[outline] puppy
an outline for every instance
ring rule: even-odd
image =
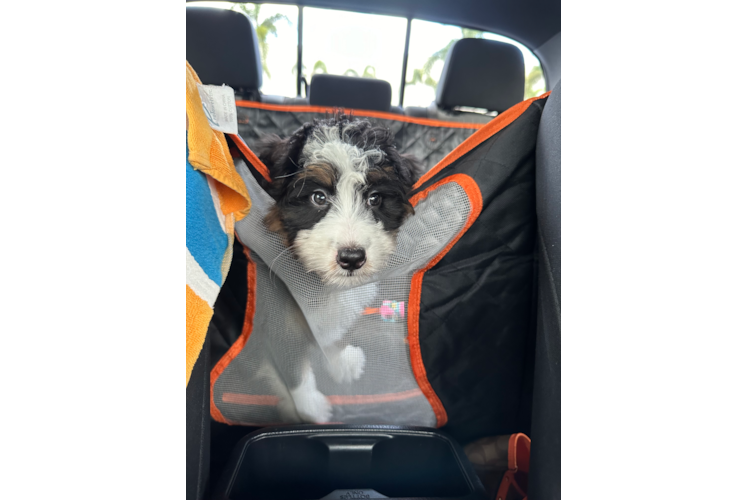
[[[287,391],[276,390],[282,397],[281,411],[293,407],[300,420],[321,423],[329,420],[333,412],[327,398],[316,388],[316,379],[310,362],[315,352],[322,355],[332,379],[339,383],[349,383],[362,377],[366,357],[362,349],[348,344],[343,339],[363,311],[376,298],[377,286],[372,280],[384,267],[396,247],[397,232],[406,218],[415,212],[407,197],[422,170],[415,158],[397,152],[390,131],[336,111],[332,117],[305,124],[288,138],[273,136],[264,139],[259,149],[259,158],[269,169],[272,181],[262,186],[275,202],[263,220],[268,229],[279,234],[293,255],[306,271],[316,274],[323,285],[317,306],[307,310],[305,321],[311,331],[305,334],[300,327],[292,338],[275,338],[277,351],[298,353],[292,367],[286,362],[282,363],[282,376],[274,370],[264,370],[267,377],[287,387]]]
[[[273,135],[265,140],[260,149],[259,158],[269,169],[273,181],[262,186],[277,202],[265,218],[268,228],[280,234],[307,270],[316,273],[328,285],[350,287],[365,282],[383,268],[395,248],[397,231],[413,209],[407,197],[422,169],[412,156],[398,154],[388,129],[373,126],[367,120],[355,119],[338,112],[329,119],[307,123],[285,140]]]

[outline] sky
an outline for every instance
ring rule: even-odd
[[[377,78],[388,81],[392,85],[393,103],[398,105],[407,22],[405,18],[304,7],[303,60],[307,81],[311,81],[311,71],[316,61],[324,61],[330,74],[342,74],[350,68],[361,75],[368,64],[375,68]],[[297,30],[298,8],[291,5],[263,4],[260,10],[260,24],[267,17],[276,13],[285,14],[291,22],[280,21],[276,23],[278,37],[268,36],[268,69],[271,76],[265,75],[261,91],[265,94],[291,96],[296,96],[296,83],[294,71],[297,58]],[[406,80],[411,80],[413,69],[422,67],[430,55],[444,47],[452,40],[462,36],[459,27],[418,20],[414,19],[412,23],[408,65]],[[428,106],[434,99],[434,89],[425,85],[406,86],[404,106]],[[496,34],[486,33],[483,37],[513,44],[520,49],[525,59],[526,72],[539,63],[536,57],[525,47],[517,42]],[[189,4],[219,8],[231,8],[233,4],[229,2],[194,2]],[[443,64],[437,64],[431,75],[438,80]]]

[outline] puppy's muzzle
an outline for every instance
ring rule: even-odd
[[[364,248],[345,248],[338,250],[336,261],[342,269],[352,271],[360,268],[366,263],[366,254]]]

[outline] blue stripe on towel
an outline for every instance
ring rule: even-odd
[[[218,219],[208,183],[204,174],[194,169],[187,160],[186,167],[186,239],[187,247],[194,258],[210,279],[220,286],[222,282],[221,264],[228,245],[228,237],[223,230]],[[187,158],[189,155],[189,150],[187,150]]]

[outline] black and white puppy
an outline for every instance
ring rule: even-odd
[[[289,137],[284,139],[274,136],[265,139],[260,149],[259,159],[268,167],[273,181],[262,186],[277,202],[265,218],[266,226],[281,235],[305,268],[317,274],[328,285],[348,287],[362,283],[382,269],[395,248],[397,231],[413,210],[407,196],[421,172],[418,162],[412,157],[400,154],[395,147],[391,133],[386,128],[373,126],[366,119],[356,119],[337,111],[331,118],[305,124]]]
[[[276,320],[288,322],[299,321],[299,325],[287,324],[271,340],[275,366],[264,365],[261,375],[269,380],[280,397],[279,409],[283,421],[328,422],[332,415],[332,408],[325,395],[318,389],[311,359],[320,354],[332,379],[338,383],[350,383],[362,377],[366,360],[364,350],[351,344],[357,338],[351,329],[363,311],[376,297],[378,284],[371,279],[383,268],[396,248],[397,233],[406,218],[415,212],[407,197],[420,172],[417,160],[396,151],[391,133],[385,128],[372,126],[370,122],[337,112],[330,118],[305,124],[288,138],[273,136],[265,139],[259,149],[259,158],[268,167],[272,180],[262,186],[275,201],[263,220],[270,231],[278,233],[305,270],[318,276],[325,290],[313,300],[315,306],[306,307],[304,319],[297,319],[290,313]],[[304,332],[301,323],[308,325],[314,341]]]

